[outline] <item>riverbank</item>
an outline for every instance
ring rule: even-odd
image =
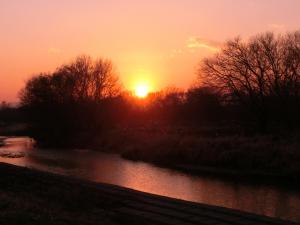
[[[164,135],[154,138],[149,134],[150,139],[142,138],[135,138],[131,133],[130,137],[119,134],[108,134],[105,139],[97,139],[88,144],[87,148],[104,152],[120,154],[123,158],[135,161],[141,161],[148,162],[160,167],[174,169],[188,174],[205,176],[214,178],[218,178],[250,184],[264,184],[285,187],[289,189],[298,189],[300,186],[300,162],[300,150],[300,146],[296,138],[290,138],[290,143],[287,139],[274,141],[275,138],[271,136],[267,137],[242,137],[236,138],[236,136],[218,137],[203,137],[197,138],[186,135],[176,138]],[[14,158],[23,157],[24,153],[1,151],[0,156],[7,158]],[[8,137],[0,136],[0,146],[4,144],[3,141]],[[262,164],[258,167],[256,162]]]
[[[87,148],[100,151],[119,154],[124,158],[136,161],[142,161],[152,163],[162,167],[170,168],[197,175],[214,176],[242,181],[255,183],[259,182],[264,183],[292,187],[300,187],[300,133],[296,132],[276,132],[268,134],[259,134],[248,132],[242,133],[230,127],[203,127],[177,126],[160,126],[148,125],[139,127],[121,127],[110,130],[102,134],[79,134],[70,138],[63,138],[59,137],[60,141],[55,141],[50,138],[45,142],[38,142],[41,148],[48,147],[52,147],[56,148],[57,143],[63,142],[68,145],[61,148]]]
[[[187,225],[196,224],[233,224],[237,225],[242,224],[256,224],[265,225],[270,224],[285,225],[293,223],[251,214],[229,209],[188,202],[140,192],[112,185],[89,182],[67,177],[52,174],[6,164],[0,162],[0,224],[11,225],[23,224],[24,225],[35,225],[39,224],[43,225],[86,224],[104,224],[108,225],[127,224],[149,224],[183,224]]]
[[[183,128],[176,128],[172,127],[164,130],[152,128],[144,127],[140,129],[115,130],[102,138],[93,139],[90,148],[103,151],[119,153],[124,158],[137,161],[143,161],[153,163],[159,166],[180,170],[188,173],[212,176],[216,176],[248,182],[258,182],[295,187],[300,185],[300,134],[296,133],[291,134],[245,135],[241,135],[231,134],[227,131],[223,132],[210,129],[204,130],[195,130]]]

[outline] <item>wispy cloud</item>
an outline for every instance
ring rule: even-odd
[[[192,50],[198,49],[200,48],[204,48],[214,52],[219,51],[221,47],[221,43],[220,43],[216,41],[203,38],[195,36],[191,36],[187,41],[187,47]]]

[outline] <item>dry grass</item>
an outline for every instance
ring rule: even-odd
[[[223,168],[250,171],[259,171],[273,173],[287,173],[300,175],[300,134],[295,134],[291,136],[275,135],[246,135],[222,134],[221,137],[218,131],[209,131],[209,129],[199,130],[192,130],[184,128],[171,128],[159,129],[154,127],[148,128],[142,127],[140,128],[116,130],[106,136],[108,137],[95,145],[102,146],[102,150],[117,152],[121,153],[123,157],[135,160],[140,160],[153,162],[168,166],[172,166],[180,164],[195,166],[208,166],[218,168]]]

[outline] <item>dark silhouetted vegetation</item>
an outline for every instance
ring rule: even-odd
[[[118,101],[118,95],[120,90],[120,86],[112,64],[109,60],[98,59],[94,61],[89,56],[82,56],[77,58],[72,62],[58,68],[54,73],[44,74],[40,74],[32,78],[26,83],[26,87],[22,90],[20,95],[21,101],[21,106],[26,113],[30,122],[32,135],[42,143],[49,145],[52,144],[58,146],[78,145],[84,142],[85,138],[93,133],[103,133],[104,127],[109,126],[113,123],[114,112],[113,107]]]
[[[4,101],[0,104],[0,135],[21,135],[26,133],[26,123],[23,112],[21,108],[17,106],[14,106]]]
[[[244,42],[238,38],[227,42],[221,51],[213,57],[206,59],[201,66],[200,73],[200,77],[203,82],[218,89],[230,104],[234,104],[240,107],[244,107],[256,120],[261,130],[265,131],[271,123],[279,123],[290,128],[294,128],[299,126],[300,99],[300,32],[295,32],[280,36],[276,36],[272,33],[267,33],[253,37],[248,42]]]
[[[126,157],[173,164],[190,164],[251,170],[274,171],[287,170],[293,174],[300,172],[298,144],[300,101],[300,31],[277,36],[272,33],[261,34],[246,41],[237,38],[225,43],[221,50],[213,56],[202,61],[199,70],[199,82],[186,91],[175,88],[170,88],[150,94],[144,99],[139,99],[130,93],[122,90],[111,62],[107,60],[93,60],[87,56],[82,56],[48,74],[40,74],[30,79],[21,93],[21,108],[26,113],[30,127],[30,133],[38,142],[46,146],[83,147],[91,147],[109,151],[120,152]]]

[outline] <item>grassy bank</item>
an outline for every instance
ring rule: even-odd
[[[249,130],[244,130],[239,127],[227,126],[204,126],[200,127],[184,126],[169,126],[148,123],[147,125],[142,126],[120,127],[112,130],[108,129],[104,132],[91,134],[87,132],[76,133],[68,137],[59,135],[59,141],[47,133],[43,133],[47,141],[39,143],[41,148],[47,147],[52,147],[57,148],[56,144],[63,142],[67,147],[63,144],[62,148],[72,147],[81,148],[87,148],[114,153],[119,153],[125,158],[132,160],[137,160],[149,162],[162,166],[176,169],[195,174],[200,174],[242,179],[252,181],[250,180],[270,181],[273,183],[283,184],[290,183],[300,185],[300,133],[294,131],[288,132],[287,130],[283,132],[279,128],[274,132],[266,134],[259,134]]]
[[[255,178],[276,180],[280,179],[280,182],[286,181],[294,183],[300,183],[300,134],[295,134],[291,135],[287,134],[249,135],[239,135],[232,133],[209,129],[198,129],[176,128],[172,127],[164,129],[148,128],[142,127],[133,129],[120,129],[110,133],[103,139],[96,139],[93,143],[93,147],[110,152],[118,152],[124,157],[133,160],[140,160],[154,163],[164,166],[183,170],[191,173],[214,174],[225,176],[245,178]]]

